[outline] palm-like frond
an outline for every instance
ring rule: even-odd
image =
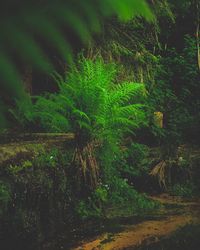
[[[139,103],[145,94],[145,88],[143,84],[126,82],[119,84],[115,84],[117,70],[115,64],[105,64],[101,59],[94,61],[83,58],[79,60],[77,67],[73,67],[65,79],[56,74],[55,77],[59,87],[59,93],[50,95],[48,98],[40,97],[39,98],[35,105],[36,116],[41,118],[42,124],[48,123],[47,128],[48,130],[50,125],[55,128],[54,124],[55,120],[52,116],[59,118],[57,114],[64,116],[67,119],[65,128],[61,122],[59,129],[59,124],[57,121],[56,124],[57,130],[67,132],[68,128],[78,135],[84,137],[85,143],[93,137],[102,137],[102,134],[107,133],[106,131],[110,131],[112,133],[118,133],[118,137],[123,134],[123,131],[133,130],[145,122],[144,105]],[[71,124],[69,128],[68,124]]]
[[[66,103],[62,102],[62,106],[59,98],[59,102],[56,101],[58,100],[57,96],[50,96],[50,98],[39,97],[35,105],[34,106],[33,118],[40,121],[42,127],[43,126],[47,130],[50,132],[61,132],[69,130],[70,128],[69,120],[67,118],[67,114]]]
[[[135,130],[137,128],[143,124],[144,125],[146,119],[145,118],[144,105],[140,104],[141,100],[144,99],[146,90],[143,84],[139,83],[125,83],[120,84],[112,84],[108,91],[107,95],[105,97],[104,105],[102,105],[99,114],[96,118],[98,127],[102,127],[101,134],[108,133],[109,130],[111,134],[116,134],[117,139],[126,132],[131,132],[132,134]]]
[[[129,101],[132,96],[133,99],[133,97],[137,99],[138,96],[140,96],[140,97],[145,95],[145,90],[146,92],[144,85],[140,83],[121,83],[123,84],[118,84],[114,86],[112,93],[111,91],[111,95],[110,99],[111,101],[116,103],[121,102],[119,103],[124,103]]]

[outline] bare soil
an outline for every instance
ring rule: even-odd
[[[81,241],[78,247],[73,248],[73,250],[116,250],[127,249],[129,248],[134,249],[143,244],[143,243],[148,244],[159,241],[162,237],[169,237],[173,233],[182,227],[188,224],[200,224],[200,200],[186,200],[179,198],[169,196],[165,194],[160,196],[151,198],[160,202],[165,205],[160,212],[160,216],[159,220],[150,220],[144,221],[136,225],[127,225],[124,230],[118,233],[110,233],[108,232],[88,241]]]

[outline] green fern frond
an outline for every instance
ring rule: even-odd
[[[73,109],[72,114],[75,115],[75,116],[83,119],[89,123],[90,123],[90,119],[86,113],[82,111],[77,109]]]
[[[43,111],[39,112],[40,111],[36,112],[35,117],[39,119],[42,126],[49,132],[58,132],[69,131],[70,129],[70,125],[68,119],[61,114],[53,112],[53,114],[48,111]]]
[[[74,105],[74,103],[72,99],[67,97],[61,93],[57,99],[58,99],[57,102],[60,103],[61,106],[59,107],[66,107],[68,109],[73,109]]]
[[[144,95],[144,91],[145,87],[144,84],[138,83],[124,83],[114,86],[113,90],[111,93],[110,101],[113,102],[118,103],[118,102],[122,104],[125,103],[126,103],[132,98],[134,98],[139,95],[140,97]]]
[[[134,104],[130,105],[121,107],[119,107],[118,111],[120,115],[129,116],[137,116],[137,114],[142,112],[142,108],[144,108],[144,105],[140,104]]]

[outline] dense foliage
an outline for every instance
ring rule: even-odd
[[[22,85],[22,78],[26,78],[34,70],[41,72],[51,73],[61,61],[63,65],[70,64],[71,66],[73,59],[73,52],[82,45],[89,43],[92,34],[101,30],[101,21],[111,16],[117,16],[121,21],[125,21],[129,20],[135,16],[142,16],[148,20],[152,20],[153,16],[145,0],[128,0],[122,1],[118,0],[114,1],[110,0],[93,1],[89,0],[77,0],[75,4],[70,0],[65,1],[61,0],[55,1],[49,0],[36,2],[31,0],[25,1],[9,1],[0,3],[0,15],[1,19],[0,24],[1,35],[0,46],[0,70],[2,79],[0,84],[1,92],[3,91],[7,96],[1,95],[1,105],[5,105],[4,109],[0,109],[0,126],[5,125],[5,116],[7,109],[7,100],[12,102],[14,98],[23,99],[25,94],[24,90],[31,89],[31,85],[25,81]]]
[[[167,192],[172,195],[190,198],[199,195],[200,187],[199,175],[200,153],[199,147],[200,119],[200,69],[199,27],[200,7],[198,1],[183,1],[159,0],[150,1],[126,0],[78,1],[76,6],[70,1],[50,1],[47,9],[47,1],[37,3],[32,9],[32,1],[16,4],[16,12],[9,21],[7,13],[1,15],[0,29],[5,24],[5,28],[0,41],[0,71],[2,75],[0,99],[0,127],[6,120],[9,124],[1,137],[16,141],[15,134],[30,133],[30,138],[36,133],[51,134],[51,140],[33,142],[34,146],[21,151],[15,148],[16,144],[0,145],[0,166],[0,223],[5,227],[0,232],[3,236],[4,243],[12,239],[9,250],[13,247],[12,242],[19,244],[20,249],[40,249],[42,242],[56,235],[58,231],[67,227],[68,233],[73,233],[70,227],[84,221],[84,223],[96,222],[104,218],[139,215],[155,211],[161,206],[149,198],[144,192],[151,193]],[[54,136],[66,136],[67,132],[73,135],[71,141],[53,140]],[[28,79],[23,79],[23,86],[20,73],[29,73]],[[9,146],[15,151],[10,154]],[[34,244],[28,247],[29,240]],[[44,89],[38,86],[45,84]]]

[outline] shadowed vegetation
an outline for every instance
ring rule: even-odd
[[[77,0],[9,1],[0,4],[0,76],[0,210],[0,246],[5,250],[21,249],[32,250],[61,250],[89,235],[93,236],[105,231],[104,226],[108,221],[126,221],[139,215],[140,219],[161,215],[166,217],[159,225],[169,222],[174,213],[190,211],[196,205],[192,199],[198,199],[200,190],[200,150],[199,146],[200,110],[200,73],[199,34],[200,10],[199,1],[193,0],[172,1],[168,0]],[[179,233],[172,238],[173,246],[182,246]],[[125,229],[125,225],[113,225],[112,232]],[[113,239],[111,234],[102,241],[102,248]],[[169,201],[165,208],[159,201],[163,202],[162,197]],[[186,221],[195,216],[196,207],[188,217]],[[162,235],[166,232],[158,229],[154,235]],[[179,217],[176,213],[176,228],[179,223]],[[190,236],[187,239],[189,246],[191,241]]]

